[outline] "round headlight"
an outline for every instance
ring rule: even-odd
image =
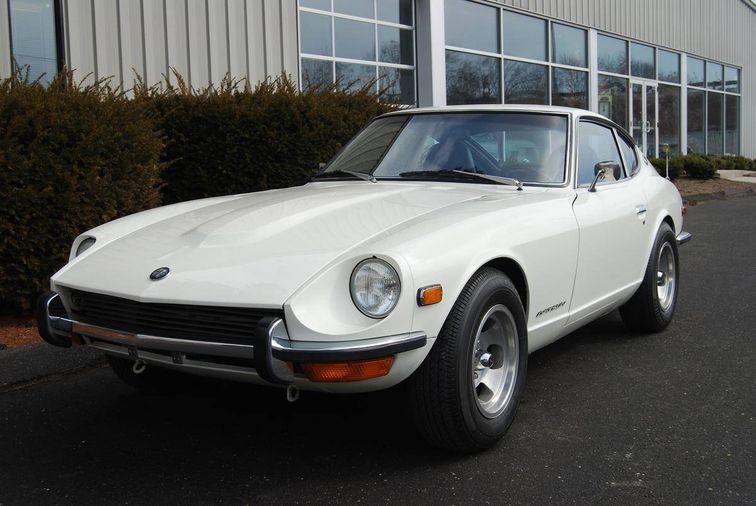
[[[89,237],[80,242],[76,250],[76,255],[77,257],[83,253],[88,249],[95,244],[96,240],[95,238]]]
[[[375,258],[362,260],[355,268],[350,278],[350,289],[351,297],[356,307],[365,315],[372,318],[382,318],[388,315],[397,304],[401,290],[401,285],[399,277],[395,269],[385,261]]]

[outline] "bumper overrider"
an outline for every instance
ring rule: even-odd
[[[416,332],[370,339],[323,343],[297,342],[289,338],[283,319],[276,316],[264,316],[250,332],[249,344],[243,344],[193,340],[190,335],[185,339],[130,333],[76,321],[69,317],[57,292],[48,292],[38,299],[37,323],[40,336],[50,344],[61,347],[70,347],[74,344],[91,346],[112,355],[119,356],[149,365],[174,369],[190,373],[233,379],[254,381],[258,377],[266,383],[284,385],[291,384],[298,374],[316,382],[334,382],[355,381],[387,374],[396,354],[425,347],[428,338],[424,333]],[[367,376],[361,376],[361,371],[367,371]]]

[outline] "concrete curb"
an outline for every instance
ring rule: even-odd
[[[756,195],[756,191],[752,188],[741,189],[725,190],[717,192],[683,196],[683,201],[690,205],[695,205],[696,203],[714,200],[723,200],[733,198],[747,197]]]
[[[76,346],[70,349],[58,348],[46,343],[39,343],[0,350],[0,392],[11,390],[46,379],[84,370],[100,367],[105,363],[104,355],[100,351],[84,347]]]

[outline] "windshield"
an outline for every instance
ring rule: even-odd
[[[344,176],[351,172],[370,174],[378,179],[394,178],[431,179],[441,176],[456,177],[458,171],[475,172],[488,175],[516,179],[525,183],[559,184],[565,181],[565,163],[568,118],[564,115],[515,112],[439,113],[389,116],[375,120],[351,141],[332,161],[321,176],[328,177]],[[480,179],[462,178],[466,182],[481,182]]]

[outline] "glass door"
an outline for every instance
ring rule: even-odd
[[[652,82],[632,80],[631,97],[630,118],[631,132],[636,143],[647,157],[656,157],[658,153],[658,120],[657,116],[658,104],[658,96],[656,83]]]

